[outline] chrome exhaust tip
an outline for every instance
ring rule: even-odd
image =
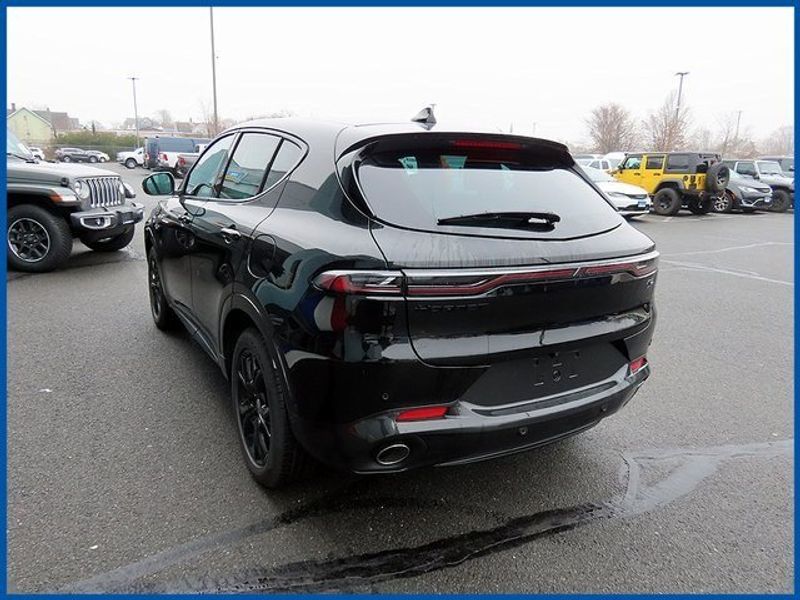
[[[376,461],[383,466],[390,466],[398,464],[407,458],[410,454],[410,449],[405,443],[397,443],[386,446],[377,453],[376,457]]]

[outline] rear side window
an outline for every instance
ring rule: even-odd
[[[279,144],[280,138],[269,134],[253,133],[244,133],[235,149],[222,182],[219,197],[223,199],[230,199],[239,200],[252,197],[258,194],[268,167]]]
[[[545,213],[557,216],[557,224],[546,236],[558,238],[584,234],[618,222],[615,212],[594,188],[556,154],[550,152],[526,150],[521,145],[507,142],[454,140],[430,146],[401,148],[383,151],[379,148],[363,157],[357,167],[356,175],[365,199],[374,214],[384,221],[406,227],[431,231],[441,231],[452,224],[440,222],[463,216],[479,216],[483,213]],[[509,231],[497,228],[487,235],[509,235]],[[521,232],[522,237],[537,237],[539,233]]]
[[[667,157],[666,168],[667,171],[688,171],[690,167],[690,158],[688,154],[672,154]]]
[[[264,187],[265,190],[277,182],[298,163],[302,155],[302,150],[299,146],[288,140],[284,139],[270,168]]]
[[[654,170],[660,170],[663,168],[664,160],[664,155],[652,155],[647,157],[645,169]]]
[[[736,171],[740,174],[753,176],[757,174],[756,173],[755,166],[753,162],[739,162],[736,167]]]

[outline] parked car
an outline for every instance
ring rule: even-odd
[[[714,212],[728,213],[734,210],[741,210],[745,212],[754,212],[758,209],[770,210],[772,202],[772,189],[767,185],[755,180],[751,177],[739,174],[731,170],[729,181],[725,193],[716,198],[713,207]]]
[[[776,212],[784,212],[794,205],[794,178],[784,174],[779,164],[774,161],[749,159],[745,160],[735,159],[726,159],[722,161],[731,169],[740,174],[748,176],[772,187],[772,210]]]
[[[620,214],[627,218],[647,214],[652,204],[649,196],[646,190],[640,187],[618,181],[604,170],[586,166],[582,169],[608,198]]]
[[[117,153],[116,158],[117,162],[125,165],[128,169],[133,169],[137,166],[144,166],[145,158],[144,160],[145,154],[144,147],[141,147],[133,151],[125,151]]]
[[[94,163],[99,162],[106,162],[110,159],[109,155],[101,151],[93,150],[87,150],[86,152],[89,156],[88,162]]]
[[[608,159],[602,158],[597,158],[589,160],[585,165],[582,163],[578,163],[582,166],[609,172],[613,169],[612,164]]]
[[[514,135],[439,130],[428,112],[412,122],[353,126],[294,118],[257,120],[229,129],[213,141],[177,188],[171,172],[152,173],[142,183],[146,194],[162,195],[145,224],[151,315],[160,330],[183,323],[230,380],[232,410],[244,459],[255,480],[275,488],[299,473],[309,458],[358,473],[396,472],[427,465],[456,465],[522,451],[586,430],[624,406],[651,372],[646,357],[655,322],[654,295],[658,256],[653,241],[625,222],[559,143]]]
[[[173,172],[177,161],[177,155],[180,153],[187,153],[198,152],[198,148],[202,145],[208,144],[209,140],[202,138],[191,138],[160,136],[145,138],[145,162],[144,166],[149,169],[158,170],[168,170]]]
[[[617,180],[644,188],[649,194],[653,195],[653,210],[659,215],[675,215],[683,206],[695,214],[706,214],[711,211],[714,200],[724,193],[729,179],[729,168],[720,162],[720,155],[712,153],[684,152],[646,152],[642,153],[629,153],[617,169],[612,173]]]
[[[90,162],[90,155],[84,150],[77,148],[60,148],[55,150],[55,157],[58,162]]]
[[[46,160],[44,151],[41,148],[37,147],[30,147],[29,149],[31,153],[34,157],[36,159],[42,161]]]
[[[794,177],[794,156],[774,156],[772,157],[762,157],[758,160],[768,161],[772,161],[777,162],[780,166],[783,173],[788,176]]]
[[[33,154],[7,129],[7,246],[9,267],[20,271],[37,272],[49,271],[64,263],[70,256],[74,237],[78,237],[90,249],[101,252],[116,251],[128,245],[133,238],[135,226],[143,217],[143,206],[130,200],[136,195],[115,173],[88,166],[34,163]]]

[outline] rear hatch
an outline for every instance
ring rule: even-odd
[[[625,223],[596,187],[576,169],[564,145],[521,137],[426,133],[394,136],[372,140],[348,158],[359,197],[374,219],[373,235],[392,269],[403,271],[410,339],[420,359],[435,366],[466,366],[483,365],[548,354],[556,346],[576,349],[618,341],[649,322],[656,265],[652,242]],[[613,364],[625,362],[624,352],[609,346],[606,350],[615,356]]]

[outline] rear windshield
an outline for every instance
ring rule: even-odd
[[[402,226],[432,231],[441,231],[452,226],[437,223],[442,219],[491,212],[518,212],[552,213],[560,218],[553,231],[545,237],[559,238],[585,235],[612,228],[619,222],[614,210],[596,190],[558,156],[545,152],[531,152],[510,143],[494,142],[475,143],[455,141],[434,146],[377,151],[364,157],[357,169],[357,176],[366,201],[381,220]],[[481,231],[495,236],[501,233]]]

